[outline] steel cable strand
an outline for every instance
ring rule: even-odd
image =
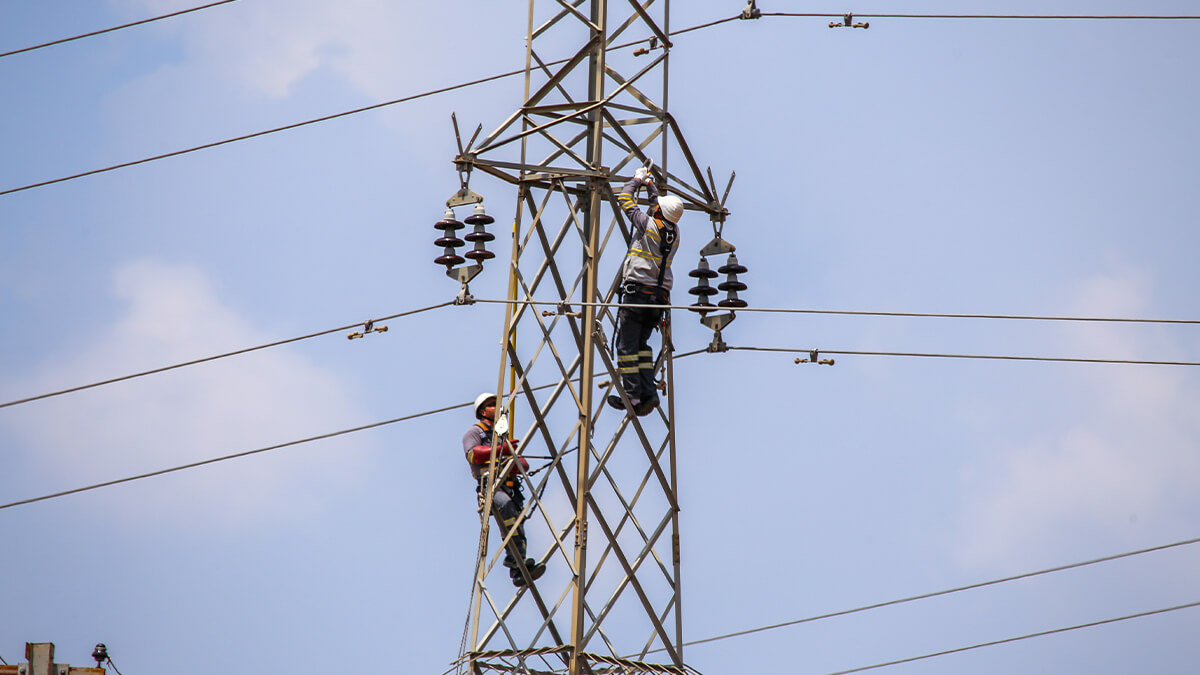
[[[515,70],[423,92],[350,110],[217,141],[153,156],[25,185],[0,191],[0,197],[7,195],[96,175],[225,145],[333,120],[474,86],[526,73],[526,68]],[[672,36],[726,23],[737,17],[733,17],[672,32]],[[650,37],[607,48],[605,52],[623,49],[650,41]],[[544,64],[549,66],[567,63],[570,59],[561,59]]]
[[[221,0],[216,2],[141,20],[109,28],[98,30],[75,36],[18,49],[0,54],[1,58],[62,44],[77,40],[100,35],[190,13],[230,3],[237,0]]]
[[[361,322],[309,334],[242,349],[127,375],[16,400],[0,404],[0,408],[4,408],[80,391],[185,367],[306,340],[362,326]],[[370,320],[368,322],[379,322],[391,320],[452,305],[454,301],[448,301],[440,304]]]
[[[1200,537],[1170,543],[1102,557],[1009,576],[1001,578],[861,606],[850,609],[831,612],[808,617],[685,642],[681,646],[685,647],[714,642],[761,632],[855,614],[878,609],[979,589],[1099,564],[1200,543]]]

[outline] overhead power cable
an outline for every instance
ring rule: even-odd
[[[1200,324],[1197,320],[1014,315],[984,314],[963,314],[834,310],[755,308],[740,308],[741,312],[753,311],[779,313],[793,313],[837,315],[935,318],[1038,320],[1047,321],[1141,323],[1150,324]],[[0,409],[67,394],[185,367],[322,336],[355,328],[363,324],[355,323],[287,339],[105,380],[1,403]],[[821,353],[835,355],[884,356],[1036,361],[1154,365],[1196,366],[1200,363],[1181,361],[1159,361],[1020,356],[826,350],[821,349]],[[791,353],[809,353],[811,349],[752,347],[729,347],[732,351],[769,351]],[[454,303],[449,302],[378,318],[373,322],[381,322],[448,306]],[[475,299],[483,303],[522,303],[525,301]],[[582,306],[588,304],[604,307],[618,307],[618,303],[574,303]],[[532,301],[524,304],[562,306],[562,303]],[[673,357],[679,358],[706,351],[702,349]],[[688,306],[656,306],[660,308],[687,309]],[[628,305],[649,307],[651,305]]]
[[[525,68],[424,92],[321,117],[175,151],[49,180],[0,191],[2,196],[100,174],[225,145],[307,126],[353,115],[502,79],[525,73]],[[674,31],[669,35],[677,35],[725,23],[736,19],[736,16]],[[646,38],[610,47],[604,51],[623,49],[648,42],[653,38]],[[547,67],[568,62],[570,57],[547,63]]]
[[[901,312],[854,310],[832,310],[793,308],[744,307],[733,310],[737,312],[782,313],[828,315],[926,318],[985,319],[1073,322],[1127,323],[1182,325],[1200,325],[1200,320],[1174,319],[1098,317],[1035,315],[941,313]],[[695,307],[688,305],[638,304],[610,302],[571,302],[476,298],[474,302],[487,303],[561,307],[567,309],[589,306],[605,308],[616,308],[623,307],[683,310],[695,311]]]
[[[1063,565],[933,592],[926,593],[808,617],[686,642],[680,645],[685,647],[739,637],[756,633],[849,615],[983,588],[1098,564],[1200,543],[1200,537],[1180,541]]]
[[[827,350],[820,349],[819,354],[826,355],[886,356],[963,359],[1003,360],[1049,362],[1113,364],[1136,365],[1193,366],[1200,366],[1200,362],[1085,358],[1052,357],[998,355],[931,353],[872,351]],[[757,347],[742,347],[728,346],[729,351],[751,351],[797,353],[812,353],[810,349]]]
[[[69,495],[76,495],[80,492],[85,492],[123,483],[129,483],[145,478],[150,478],[176,472],[229,460],[243,458],[247,456],[260,454],[284,448],[288,448],[315,441],[323,441],[327,438],[332,438],[370,429],[377,429],[383,426],[440,413],[473,406],[475,401],[469,401],[462,404],[457,404],[386,420],[379,422],[357,426],[339,431],[331,431],[327,434],[302,438],[298,441],[290,441],[263,448],[259,448],[229,455],[218,456],[218,458],[206,459],[147,473],[140,473],[135,476],[126,477],[94,484],[41,496],[4,504],[0,504],[0,510],[37,502],[41,502]],[[552,387],[558,387],[559,382],[529,388],[534,392]],[[698,351],[680,355],[675,358],[681,358],[702,352]]]
[[[215,142],[67,176],[0,191],[1,196],[99,174],[203,150],[335,119],[510,77],[524,73],[526,69],[512,71],[359,108]],[[870,18],[1023,18],[1065,19],[1069,18],[1122,19],[1198,19],[1200,16],[1107,16],[995,15],[876,15],[860,15]],[[668,34],[674,36],[739,20],[739,15],[673,31]],[[835,17],[842,18],[843,14],[787,13],[763,13],[762,16]],[[622,49],[648,42],[651,37],[609,47],[606,51]],[[550,66],[565,63],[570,59],[562,59],[544,64]]]
[[[47,393],[7,402],[0,404],[0,408],[9,407],[124,381],[198,364],[301,341],[363,326],[361,322],[264,344],[149,370]],[[377,323],[420,313],[452,305],[454,301],[448,301],[440,304],[374,319],[369,321]]]
[[[1200,601],[1180,605],[1071,626],[1033,633],[1020,636],[991,641],[963,647],[861,667],[833,672],[827,675],[845,675],[902,664],[993,646],[1072,631],[1157,615],[1200,606]]]
[[[1,196],[100,174],[221,146],[344,117],[455,90],[464,88],[523,73],[523,69],[446,87],[338,113],[236,137],[106,167],[46,181],[0,191]]]
[[[6,52],[0,53],[1,58],[32,51],[69,42],[112,32],[145,24],[235,2],[237,0],[221,0],[212,3],[170,13],[125,24],[53,41]]]
[[[47,500],[130,482],[230,460],[332,438],[452,410],[471,406],[473,402],[467,402],[387,420],[260,448],[195,462],[137,475],[94,484],[82,487],[0,505],[0,510]]]
[[[1042,15],[1020,14],[862,14],[855,13],[851,16],[858,18],[885,19],[992,19],[1029,20],[1200,20],[1200,15]],[[813,18],[843,18],[845,13],[806,13],[784,12],[761,12],[759,16],[766,17],[771,16]]]

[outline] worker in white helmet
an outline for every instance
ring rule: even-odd
[[[506,550],[503,564],[507,567],[513,584],[518,587],[526,585],[525,573],[531,581],[540,578],[546,570],[545,565],[526,557],[526,540],[523,523],[518,522],[525,503],[520,478],[521,471],[528,469],[528,462],[514,453],[518,441],[495,431],[496,397],[493,393],[482,393],[475,399],[474,408],[477,421],[463,435],[462,445],[473,475],[477,482],[477,493],[481,509],[486,500],[485,488],[495,445],[497,471],[501,474],[495,479],[492,497],[492,512],[504,537],[515,526],[516,530]],[[525,569],[523,574],[521,567],[522,562]]]
[[[630,247],[621,267],[621,304],[626,305],[668,305],[672,284],[671,261],[678,246],[678,224],[683,212],[683,202],[677,195],[660,196],[649,169],[644,167],[637,170],[633,179],[626,183],[616,198],[632,225]],[[654,378],[654,354],[649,345],[649,337],[664,318],[664,309],[649,307],[623,307],[618,311],[618,327],[615,339],[621,384],[633,407],[633,412],[640,417],[649,414],[659,403]],[[642,187],[646,189],[651,207],[649,214],[639,207],[636,195]],[[613,395],[608,397],[608,402],[613,408],[624,409],[621,397]]]

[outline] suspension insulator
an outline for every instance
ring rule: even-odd
[[[443,233],[443,236],[435,240],[434,245],[443,248],[443,254],[434,259],[435,264],[445,265],[448,270],[465,261],[463,257],[456,254],[455,248],[463,246],[464,242],[456,236],[456,231],[464,227],[463,223],[455,220],[453,209],[447,208],[442,219],[434,224],[435,228]]]
[[[463,236],[466,241],[474,244],[473,249],[465,253],[466,258],[481,263],[485,260],[494,258],[496,254],[487,250],[485,244],[495,239],[495,235],[486,231],[485,226],[494,222],[494,218],[486,214],[482,202],[475,204],[473,214],[464,219],[465,223],[473,227],[473,231]]]
[[[689,306],[690,311],[705,312],[715,309],[715,305],[709,301],[710,296],[717,294],[718,290],[709,284],[709,280],[717,277],[718,273],[710,268],[708,261],[705,256],[701,256],[697,268],[689,272],[689,276],[698,279],[698,285],[690,289],[688,293],[698,297],[698,302]]]
[[[738,298],[737,292],[746,290],[747,285],[737,279],[738,274],[747,272],[747,268],[739,264],[734,253],[730,253],[725,265],[718,268],[718,272],[727,275],[725,281],[718,285],[718,289],[726,292],[726,298],[718,302],[719,307],[738,308],[747,306],[747,301]]]
[[[446,231],[452,233],[455,231],[464,227],[462,222],[455,220],[453,210],[448,208],[445,213],[442,220],[439,221],[434,224],[435,229]]]
[[[473,214],[464,219],[465,224],[476,226],[484,226],[492,223],[496,220],[485,213],[483,202],[478,202],[474,207]]]

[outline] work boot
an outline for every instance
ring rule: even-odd
[[[536,581],[546,572],[546,565],[537,563],[531,557],[525,560],[525,566],[531,579]],[[525,579],[521,574],[520,570],[515,568],[510,571],[512,583],[517,587],[524,587],[526,584]]]
[[[625,407],[620,396],[614,395],[607,396],[607,403],[615,409],[624,411]],[[630,402],[632,405],[635,413],[641,403],[639,399],[630,397]]]
[[[648,415],[658,406],[659,400],[657,396],[637,403],[634,407],[634,413],[640,417]]]

